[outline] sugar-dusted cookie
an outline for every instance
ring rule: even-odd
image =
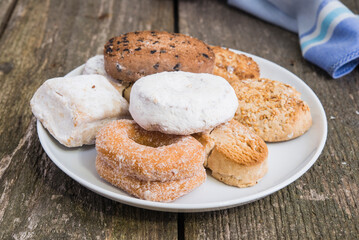
[[[202,73],[179,72],[164,72],[146,76],[135,82],[131,90],[129,111],[134,120],[143,128],[149,131],[159,131],[163,133],[170,134],[187,135],[199,132],[208,131],[221,124],[233,118],[237,108],[238,102],[234,90],[226,80],[221,77],[210,74]]]
[[[239,103],[238,108],[236,113],[234,119],[247,126],[267,142],[275,142],[289,140],[297,137],[305,133],[310,127],[312,123],[312,119],[309,107],[300,97],[300,93],[291,86],[278,81],[263,78],[259,79],[237,80],[230,83],[235,90]]]
[[[104,55],[96,55],[87,60],[87,61],[84,66],[83,72],[82,73],[83,75],[96,74],[104,76],[118,91],[122,94],[125,88],[129,84],[123,84],[119,81],[113,78],[105,71],[104,62]]]
[[[222,48],[218,46],[214,46],[216,47],[211,47],[215,55],[215,64],[213,74],[220,76],[224,78],[230,82],[234,80],[246,79],[253,78],[259,78],[260,72],[258,65],[252,58],[247,56],[243,54],[238,54],[231,51],[227,49]]]
[[[55,138],[62,144],[68,147],[77,147],[86,144],[94,144],[96,135],[98,130],[107,123],[115,119],[128,118],[128,103],[116,89],[109,82],[103,75],[80,75],[72,77],[62,77],[49,79],[38,89],[31,100],[30,104],[34,115],[51,134]]]

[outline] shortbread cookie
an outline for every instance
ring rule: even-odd
[[[93,57],[89,58],[85,64],[82,74],[85,75],[96,74],[104,76],[118,91],[122,94],[127,84],[123,84],[119,81],[113,78],[105,71],[104,62],[104,55],[97,55]]]
[[[35,116],[51,134],[55,138],[62,144],[68,147],[77,147],[86,144],[94,144],[97,131],[105,124],[110,121],[128,116],[128,103],[122,96],[109,82],[104,76],[98,75],[80,75],[73,77],[64,77],[49,79],[37,90],[30,102],[32,111]]]
[[[238,102],[233,89],[227,81],[221,77],[210,74],[204,74],[184,72],[164,72],[144,77],[137,81],[132,88],[130,98],[130,112],[133,118],[140,126],[149,131],[158,131],[169,134],[187,135],[210,130],[220,124],[232,119],[237,108]]]
[[[206,150],[207,158],[206,167],[212,170],[212,176],[221,181],[229,185],[240,187],[247,187],[255,185],[266,173],[268,168],[267,164],[268,152],[267,146],[261,138],[244,126],[235,120],[232,120],[215,128],[212,132],[193,135],[202,143]]]
[[[196,133],[192,135],[195,138],[203,145],[205,152],[205,157],[204,166],[207,167],[207,160],[211,152],[215,145],[214,139],[210,137],[210,132],[199,132],[201,133]]]
[[[130,32],[110,39],[106,44],[104,48],[105,62],[105,68],[108,74],[117,80],[121,80],[127,82],[134,82],[144,76],[165,71],[182,71],[200,73],[212,73],[214,65],[214,54],[210,47],[202,41],[192,37],[183,34],[154,31],[143,31],[139,32]]]
[[[312,119],[309,107],[305,102],[300,99],[300,93],[290,86],[280,82],[268,79],[260,78],[262,79],[239,80],[233,81],[231,84],[235,91],[239,102],[238,108],[234,118],[252,130],[267,142],[274,142],[283,141],[295,138],[305,133],[310,127],[312,123]]]
[[[213,74],[220,76],[224,78],[228,81],[231,82],[235,80],[255,78],[259,78],[260,72],[258,65],[252,58],[247,56],[243,54],[237,54],[227,49],[222,48],[218,46],[214,46],[216,47],[211,47],[215,54],[215,68],[214,66]]]

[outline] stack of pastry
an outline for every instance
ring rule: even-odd
[[[140,127],[132,120],[121,120],[114,121],[103,128],[99,133],[96,140],[96,149],[98,153],[96,161],[96,168],[99,174],[107,181],[121,188],[135,196],[144,199],[154,201],[171,201],[189,192],[203,183],[207,177],[203,167],[204,157],[203,149],[200,143],[190,136],[183,136],[163,134],[159,132],[150,132],[145,130]]]
[[[310,108],[300,99],[300,95],[294,88],[279,82],[267,79],[261,79],[258,64],[249,57],[218,47],[212,47],[197,39],[181,34],[152,31],[128,33],[112,38],[105,44],[104,55],[95,56],[86,62],[82,78],[88,80],[85,84],[74,78],[65,78],[69,87],[61,85],[62,79],[49,80],[36,92],[31,102],[34,115],[41,121],[51,134],[63,144],[70,147],[93,143],[96,136],[96,169],[101,177],[112,184],[139,198],[154,201],[172,201],[201,185],[206,179],[205,167],[212,169],[212,176],[227,184],[239,187],[254,186],[267,172],[268,149],[264,141],[272,142],[288,140],[299,136],[309,129],[311,122]],[[60,106],[61,111],[56,114],[53,105]],[[74,92],[82,92],[81,96],[73,97]],[[133,120],[125,120],[130,114]],[[82,104],[90,99],[91,104]],[[67,130],[60,134],[62,128]],[[50,104],[44,103],[51,99]]]

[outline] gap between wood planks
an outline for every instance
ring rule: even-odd
[[[18,0],[13,0],[8,8],[8,9],[4,17],[4,19],[1,25],[0,26],[0,40],[5,30],[12,15],[14,11],[15,7],[17,4]],[[1,24],[1,20],[0,18],[0,22]]]
[[[178,213],[177,216],[177,228],[178,240],[183,240],[185,239],[184,224],[184,213]]]
[[[174,31],[175,33],[179,33],[179,4],[178,0],[173,0],[173,8],[174,12],[173,10],[174,18]]]
[[[184,214],[186,213],[178,213],[177,216],[177,239],[180,240],[184,240],[185,238],[184,219]],[[174,26],[173,30],[175,33],[179,33],[179,4],[178,0],[173,0],[173,10],[174,22]]]

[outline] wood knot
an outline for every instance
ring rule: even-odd
[[[11,72],[11,71],[14,67],[13,63],[7,62],[3,62],[5,63],[0,63],[0,75],[7,74],[10,72]]]

